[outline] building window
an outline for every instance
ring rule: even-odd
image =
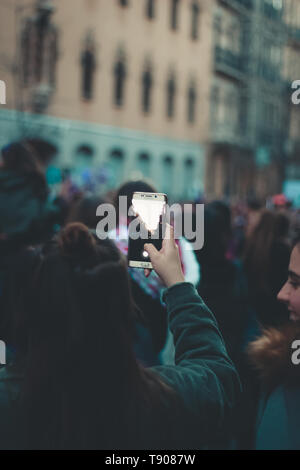
[[[86,44],[81,56],[82,76],[82,97],[86,100],[91,100],[93,96],[94,86],[94,74],[96,66],[94,46],[94,42],[92,36],[89,35],[86,40]]]
[[[76,162],[76,166],[82,167],[86,167],[91,166],[94,155],[94,151],[92,147],[90,145],[86,144],[82,144],[77,148],[75,156]]]
[[[145,113],[148,113],[151,109],[151,93],[153,85],[153,81],[151,68],[149,66],[144,72],[142,78],[142,108]]]
[[[55,84],[56,66],[58,55],[58,46],[57,48],[58,36],[57,30],[51,20],[53,10],[50,3],[47,5],[42,3],[38,3],[36,9],[36,13],[34,17],[25,19],[21,34],[21,42],[20,46],[21,56],[21,64],[22,78],[24,86],[31,85],[38,85],[42,83],[49,88]]]
[[[211,124],[214,125],[219,124],[220,120],[219,116],[220,114],[220,98],[221,100],[220,94],[220,90],[218,86],[214,86],[212,90],[211,97]]]
[[[146,0],[146,15],[148,19],[153,19],[155,16],[155,0]]]
[[[167,116],[170,118],[174,117],[175,111],[175,103],[176,85],[174,76],[172,76],[168,79],[167,84]]]
[[[184,186],[185,192],[184,196],[187,198],[193,198],[193,193],[195,177],[195,164],[193,159],[191,158],[187,158],[184,163],[184,180],[185,184]]]
[[[90,181],[91,168],[93,165],[94,153],[94,149],[88,144],[84,143],[78,146],[75,151],[73,157],[72,168],[70,171],[71,178],[78,187],[86,187],[89,185]]]
[[[119,2],[120,6],[124,7],[128,6],[129,2],[129,0],[119,0]]]
[[[188,89],[188,108],[187,112],[188,122],[190,123],[194,123],[195,121],[196,108],[196,104],[197,96],[195,86],[194,84],[191,84]]]
[[[247,95],[245,93],[241,93],[239,100],[239,116],[238,120],[239,124],[239,130],[242,135],[247,135],[248,119],[249,110],[248,112],[249,104],[249,103]]]
[[[199,19],[200,9],[199,5],[197,1],[193,1],[191,7],[192,12],[191,29],[191,36],[192,40],[196,40],[198,38],[199,28]]]
[[[28,85],[30,80],[31,60],[32,43],[33,35],[33,24],[28,20],[26,24],[22,33],[21,40],[21,44],[22,66],[22,71],[23,81],[24,87]]]
[[[56,65],[58,58],[58,37],[57,33],[54,29],[50,34],[49,41],[48,63],[49,71],[49,82],[52,87],[54,87],[56,83]]]
[[[146,153],[141,153],[138,158],[138,169],[141,173],[143,177],[148,178],[150,175],[150,158],[148,154]]]
[[[163,190],[167,195],[172,193],[173,189],[174,190],[173,186],[174,180],[174,162],[172,157],[171,156],[167,156],[163,159],[162,178],[162,184]]]
[[[172,30],[176,30],[178,27],[178,16],[179,4],[179,0],[171,0],[171,28]]]
[[[122,150],[118,149],[114,149],[110,154],[108,165],[109,173],[109,187],[114,188],[116,187],[122,182],[124,173],[124,155]]]
[[[124,58],[120,57],[122,58],[119,58],[114,68],[115,87],[114,92],[114,100],[116,105],[120,107],[122,106],[124,102],[125,86],[126,75],[127,75],[126,67]]]
[[[214,42],[215,46],[221,46],[222,30],[223,32],[222,18],[220,15],[216,15],[214,18]]]

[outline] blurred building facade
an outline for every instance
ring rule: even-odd
[[[84,165],[104,166],[108,172],[108,187],[114,187],[125,179],[144,176],[152,180],[158,188],[174,197],[191,198],[204,190],[206,144],[208,128],[211,56],[211,4],[210,0],[201,1],[113,0],[52,0],[54,1],[22,2],[23,9],[18,9],[18,2],[6,8],[3,28],[6,38],[1,48],[10,57],[17,57],[18,70],[10,70],[4,77],[10,90],[18,89],[18,96],[9,98],[8,108],[35,113],[21,117],[22,125],[26,132],[45,132],[60,148],[60,163],[65,166]],[[15,116],[6,111],[5,120],[14,120]],[[11,27],[16,22],[16,29]]]
[[[291,82],[300,77],[295,65],[299,56],[299,26],[297,22],[300,0],[71,0],[0,0],[0,78],[7,83],[7,107],[0,109],[1,145],[17,135],[39,133],[59,147],[59,164],[66,168],[104,168],[107,189],[112,188],[125,179],[143,176],[152,180],[160,190],[174,198],[192,198],[204,191],[208,197],[243,198],[256,195],[262,197],[281,190],[282,183],[298,165],[299,108],[291,105]]]
[[[254,195],[262,198],[281,189],[283,181],[288,139],[288,115],[290,99],[284,74],[284,59],[286,40],[286,27],[284,19],[284,3],[280,0],[217,0],[214,13],[214,76],[211,97],[211,146],[208,161],[208,189],[216,196],[226,195],[244,197]]]
[[[300,104],[296,105],[291,99],[289,114],[289,130],[288,153],[285,169],[285,181],[284,190],[291,199],[298,199],[298,204],[300,207]],[[287,40],[285,54],[285,67],[284,72],[288,88],[296,80],[300,80],[300,0],[286,0],[285,11],[285,20],[287,27]]]

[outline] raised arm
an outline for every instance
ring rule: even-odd
[[[183,401],[185,408],[190,415],[191,422],[197,423],[198,432],[200,441],[212,440],[218,436],[229,422],[240,391],[240,382],[234,366],[227,353],[224,342],[213,315],[199,296],[192,284],[184,282],[180,264],[176,264],[176,246],[171,229],[169,239],[164,241],[162,252],[154,252],[151,247],[149,252],[153,266],[168,287],[164,294],[164,298],[167,308],[170,328],[174,336],[175,352],[175,366],[161,366],[153,368],[166,382],[174,388]]]

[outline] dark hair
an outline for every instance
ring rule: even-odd
[[[144,424],[140,410],[159,407],[164,393],[171,398],[172,391],[156,376],[140,366],[135,356],[133,348],[134,330],[134,319],[127,267],[123,256],[110,240],[98,241],[83,224],[74,223],[65,228],[44,254],[35,275],[32,293],[28,301],[28,311],[30,315],[30,344],[22,398],[25,411],[25,433],[28,439],[28,448],[40,449],[121,449],[144,448],[140,441]]]
[[[42,139],[36,138],[29,138],[24,140],[24,143],[28,145],[36,154],[37,157],[39,161],[42,165],[48,165],[53,158],[57,152],[57,147],[51,143]]]
[[[244,263],[249,276],[257,283],[263,291],[269,292],[268,279],[270,272],[272,260],[272,252],[275,242],[287,243],[286,239],[289,229],[289,220],[284,214],[273,212],[269,210],[265,210],[262,215],[259,222],[255,228],[249,239],[245,250]]]
[[[27,177],[34,190],[35,195],[39,198],[44,199],[47,195],[47,185],[45,176],[42,168],[41,157],[30,142],[31,141],[23,141],[10,144],[2,149],[2,157],[5,169]]]
[[[196,253],[200,263],[207,264],[216,264],[224,260],[228,246],[231,230],[231,215],[229,207],[224,203],[219,201],[215,201],[205,206],[204,219],[204,237],[205,241],[204,246],[201,250]]]
[[[87,226],[87,227],[91,229],[95,229],[99,221],[99,217],[95,214],[99,205],[105,203],[105,201],[103,198],[96,196],[91,196],[89,197],[82,197],[77,201],[73,205],[70,210],[67,219],[66,224],[76,222],[80,222]]]
[[[263,205],[261,201],[256,198],[252,198],[254,197],[247,199],[247,203],[248,209],[255,211],[258,211],[262,209],[263,207]]]

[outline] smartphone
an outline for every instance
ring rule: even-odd
[[[144,269],[146,268],[151,269],[153,267],[148,254],[144,249],[144,245],[149,243],[154,245],[157,250],[161,250],[163,238],[163,227],[162,220],[166,210],[167,200],[166,194],[158,193],[147,193],[135,192],[132,201],[132,210],[133,214],[129,228],[128,261],[129,267]],[[136,235],[140,232],[140,236]]]

